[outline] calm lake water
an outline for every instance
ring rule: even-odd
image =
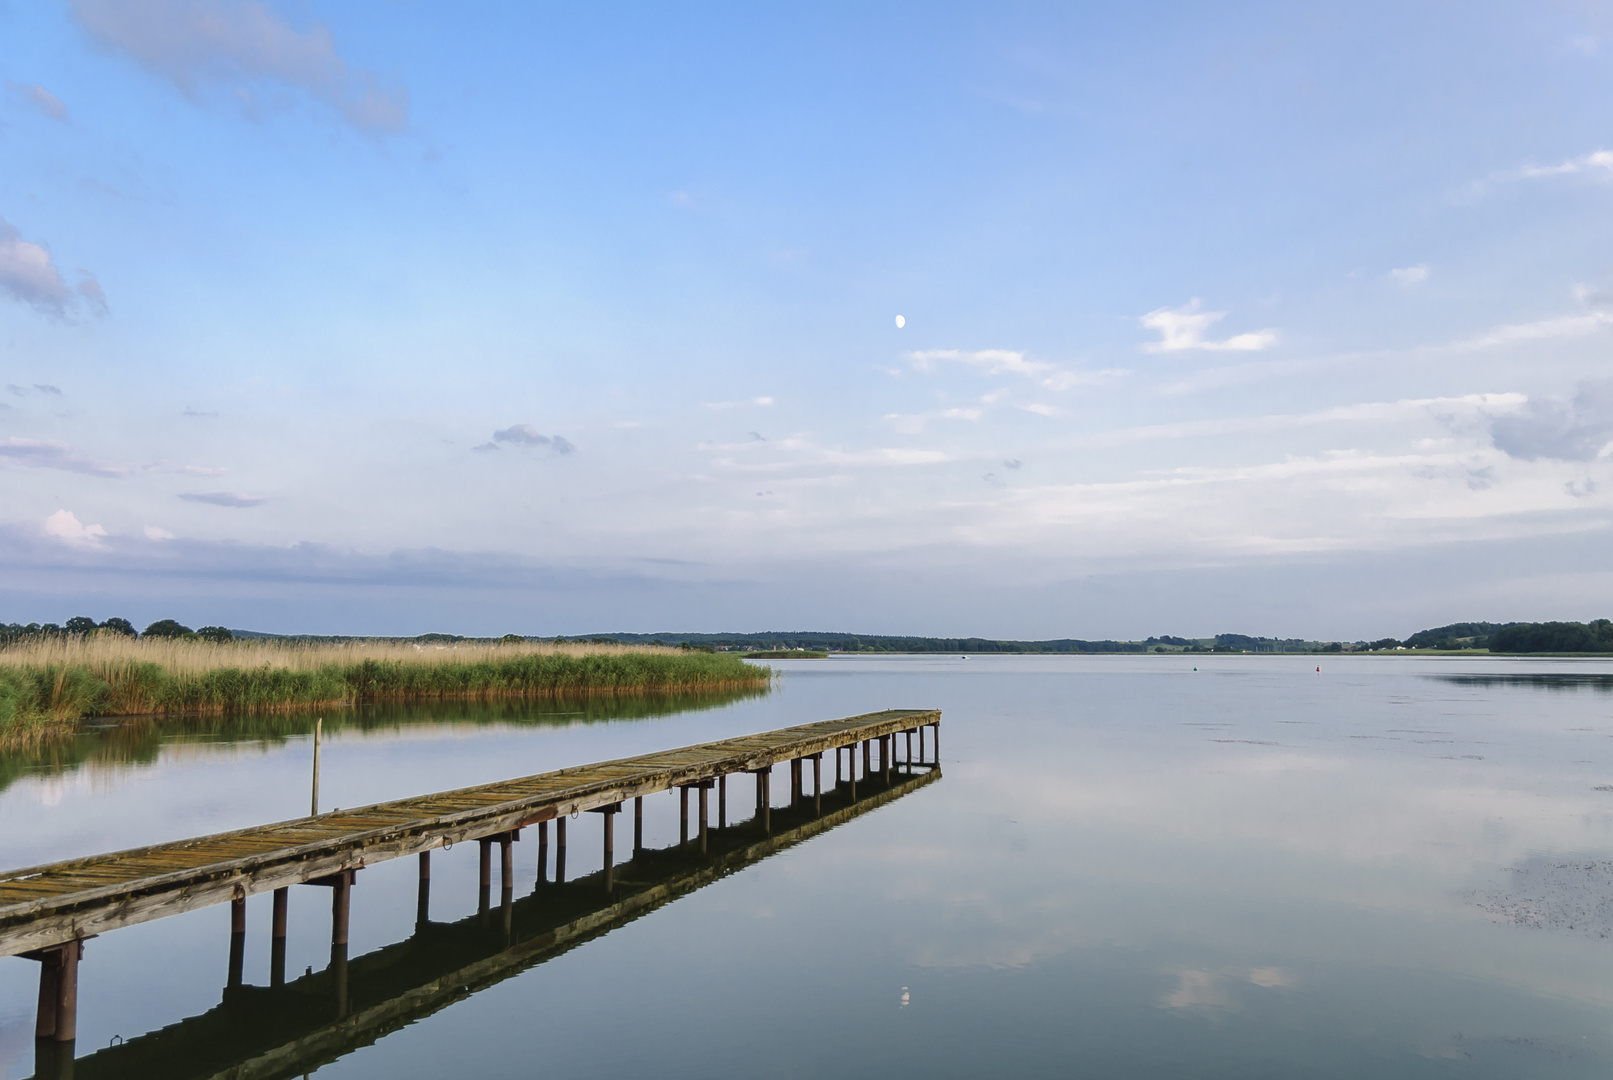
[[[325,717],[322,808],[355,805],[887,707],[941,708],[941,774],[764,856],[735,849],[726,875],[705,883],[694,860],[662,867],[678,898],[541,961],[499,972],[316,1069],[319,1077],[602,1075],[705,1076],[1605,1076],[1613,1066],[1613,664],[1605,662],[1222,657],[890,658],[789,662],[772,692],[733,699],[611,705],[379,708]],[[0,760],[0,862],[8,868],[306,814],[312,722],[282,718],[233,730],[219,725],[88,732],[50,761]],[[230,912],[225,904],[90,940],[80,969],[79,1076],[96,1075],[96,1051],[217,1009],[227,975]],[[367,868],[354,888],[350,953],[356,960],[410,938],[416,926],[416,866],[410,858]],[[435,856],[431,919],[464,923],[434,946],[451,967],[498,960],[479,924],[475,844]],[[37,964],[0,958],[0,1074],[31,1076]],[[290,975],[318,974],[329,960],[329,893],[299,888],[291,893]],[[208,1075],[230,1065],[227,1029],[202,1058],[184,1039],[177,1027],[166,1076]],[[268,895],[250,899],[245,982],[268,985]],[[536,894],[536,846],[530,831],[515,847],[521,919],[540,920],[554,892]],[[600,868],[598,816],[572,822],[568,877]],[[677,841],[677,797],[646,799],[646,846]],[[730,784],[731,816],[749,816],[750,786]],[[400,995],[416,989],[401,961],[391,976]],[[776,805],[789,797],[782,767],[772,786]]]

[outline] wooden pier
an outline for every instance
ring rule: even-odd
[[[862,784],[854,801],[846,781],[823,793],[821,813],[807,795],[793,807],[775,808],[773,836],[766,836],[755,819],[714,833],[708,854],[702,855],[693,842],[640,852],[620,867],[613,894],[603,891],[602,870],[559,886],[541,873],[518,900],[506,892],[502,902],[448,923],[419,919],[411,936],[348,962],[345,1001],[338,1001],[336,973],[330,967],[269,987],[226,982],[218,1003],[206,1012],[85,1055],[74,1063],[75,1080],[295,1080],[488,988],[528,971],[696,891],[901,798],[942,778],[934,764],[899,771],[889,784]]]
[[[719,826],[727,824],[727,777],[744,772],[755,776],[757,828],[771,835],[771,773],[778,764],[789,764],[791,804],[805,800],[805,766],[811,762],[815,805],[821,810],[824,754],[833,753],[836,787],[845,778],[852,802],[857,798],[859,746],[863,784],[881,777],[887,786],[895,769],[939,763],[940,713],[935,710],[888,710],[440,793],[0,874],[0,957],[19,954],[41,962],[37,1037],[68,1045],[76,1038],[77,974],[85,940],[111,930],[227,901],[232,903],[231,970],[239,973],[248,894],[274,891],[272,934],[283,978],[286,909],[290,885],[317,885],[331,888],[333,968],[344,983],[350,896],[356,874],[367,865],[413,854],[420,858],[422,905],[429,887],[431,851],[479,840],[483,894],[491,881],[492,845],[498,844],[504,889],[512,882],[510,845],[522,829],[537,825],[540,864],[547,865],[550,819],[555,820],[555,879],[564,881],[567,819],[588,811],[601,814],[603,839],[602,891],[614,891],[614,817],[627,800],[634,800],[634,852],[640,850],[643,797],[678,788],[683,838],[688,840],[688,792],[695,789],[699,804],[698,845],[703,853],[708,845],[708,793],[717,790]]]

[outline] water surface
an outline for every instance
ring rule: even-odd
[[[317,1070],[329,1077],[650,1073],[675,1076],[909,1075],[1412,1076],[1604,1075],[1613,1063],[1613,663],[1564,661],[1206,656],[1202,657],[902,657],[793,662],[771,694],[619,710],[514,704],[377,709],[326,719],[322,802],[343,807],[890,706],[943,709],[942,773],[934,782],[752,862],[572,948],[498,980]],[[197,725],[87,733],[62,754],[0,763],[0,862],[14,866],[304,814],[311,750],[305,717],[263,726]],[[223,906],[111,933],[85,946],[78,1055],[217,1007],[226,975],[229,915]],[[414,865],[403,860],[366,869],[353,895],[353,956],[390,948],[414,933]],[[34,963],[0,959],[0,1067],[8,1078],[31,1075]],[[292,893],[291,972],[320,971],[328,961],[328,895],[302,888]],[[452,922],[477,915],[474,846],[436,856],[431,918]],[[267,983],[267,896],[250,901],[246,982]],[[598,870],[598,818],[574,821],[569,873]],[[647,845],[677,840],[676,796],[646,800]],[[518,871],[536,883],[535,844],[516,845]]]

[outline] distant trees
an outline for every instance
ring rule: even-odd
[[[1463,622],[1417,632],[1404,640],[1406,648],[1443,649],[1486,648],[1490,634],[1505,627],[1518,625],[1514,623]]]
[[[195,636],[199,638],[217,643],[224,643],[234,640],[234,634],[229,630],[221,626],[204,626],[195,631]]]
[[[163,619],[151,624],[142,632],[141,636],[147,638],[182,638],[191,636],[195,633],[189,628],[172,619]]]
[[[1513,624],[1496,631],[1489,636],[1489,647],[1492,652],[1513,654],[1547,652],[1613,652],[1613,620],[1599,619],[1588,624],[1573,622],[1554,622]]]

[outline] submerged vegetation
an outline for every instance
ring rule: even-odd
[[[282,710],[372,702],[462,698],[476,699],[712,690],[765,686],[771,673],[731,655],[638,646],[512,642],[443,645],[397,642],[298,643],[267,640],[216,641],[198,637],[130,637],[102,632],[85,635],[36,635],[0,648],[0,737],[23,735],[99,716],[154,716]]]

